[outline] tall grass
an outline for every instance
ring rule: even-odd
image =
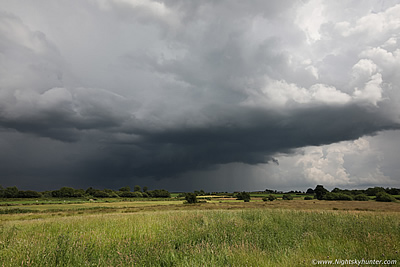
[[[87,215],[26,221],[13,221],[3,222],[0,227],[0,263],[4,266],[182,266],[286,266],[311,265],[312,259],[399,259],[400,241],[400,215],[395,213],[341,212],[313,212],[286,210],[259,210],[237,210],[183,211],[149,212],[130,214],[117,214]]]

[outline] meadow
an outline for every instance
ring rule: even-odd
[[[180,200],[160,201],[114,201],[110,200],[99,202],[77,201],[70,203],[59,201],[52,203],[16,202],[1,206],[0,211],[27,210],[27,212],[3,212],[0,216],[0,266],[215,266],[312,266],[312,260],[341,259],[355,259],[396,260],[400,264],[400,203],[380,203],[372,201],[360,202],[350,201],[311,201],[301,200],[265,202],[255,199],[248,203],[225,199],[214,199],[205,203],[189,205]]]

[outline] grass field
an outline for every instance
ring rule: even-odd
[[[216,199],[203,204],[187,205],[180,201],[91,202],[64,204],[60,203],[44,204],[24,203],[25,205],[0,206],[0,210],[13,209],[35,210],[35,212],[0,214],[0,266],[198,266],[311,266],[313,259],[321,260],[330,259],[355,259],[396,260],[400,264],[400,203],[391,203],[343,201],[307,201],[301,200],[268,202],[254,201],[247,203],[235,201],[227,202]]]

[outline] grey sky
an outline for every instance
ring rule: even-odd
[[[82,187],[118,187],[137,184],[176,190],[255,190],[268,188],[304,190],[321,183],[329,187],[360,188],[371,186],[400,186],[400,171],[397,165],[400,118],[400,4],[396,1],[345,1],[337,2],[315,1],[181,1],[177,0],[21,1],[1,0],[0,13],[0,184],[22,188],[49,189],[65,186]]]

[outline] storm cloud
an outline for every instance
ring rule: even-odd
[[[400,126],[400,51],[399,47],[400,5],[393,1],[367,1],[360,3],[322,3],[318,1],[282,1],[278,3],[229,1],[195,1],[110,0],[86,1],[28,2],[4,1],[0,15],[0,165],[1,184],[41,188],[52,188],[63,185],[78,186],[121,186],[140,182],[159,183],[176,181],[198,179],[199,172],[213,172],[237,164],[246,169],[280,161],[279,155],[298,157],[310,146],[317,147],[377,135],[386,130],[397,130]],[[305,177],[313,163],[305,157],[294,169],[302,165]],[[342,165],[335,167],[339,183]]]

